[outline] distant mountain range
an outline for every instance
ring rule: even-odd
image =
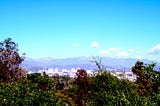
[[[23,61],[22,65],[27,67],[28,69],[32,70],[36,69],[35,70],[47,68],[57,68],[61,69],[63,68],[68,69],[80,67],[80,68],[85,69],[87,70],[92,69],[92,70],[97,68],[96,64],[93,62],[93,58],[87,57],[78,57],[68,58],[60,59],[56,59],[49,57],[45,58],[35,59],[29,58],[25,58],[24,63]],[[105,57],[101,57],[101,61],[103,65],[107,68],[114,68],[119,69],[121,70],[125,68],[125,69],[130,70],[132,66],[134,66],[137,60],[138,59],[130,58],[113,58]],[[141,61],[147,64],[151,63],[152,62],[151,60],[143,59],[139,61]],[[160,70],[159,69],[160,63],[158,62],[156,62],[156,69]],[[99,59],[96,60],[99,61]],[[97,58],[96,56],[95,58]]]

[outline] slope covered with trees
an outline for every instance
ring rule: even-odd
[[[126,79],[119,79],[108,72],[99,62],[95,61],[95,62],[98,67],[98,69],[94,71],[97,72],[93,76],[89,76],[85,70],[81,69],[77,70],[76,77],[74,78],[70,78],[67,76],[61,76],[57,75],[50,77],[44,73],[42,74],[38,73],[34,73],[26,75],[25,71],[18,65],[23,61],[23,57],[20,56],[18,52],[17,44],[12,41],[13,40],[9,38],[4,41],[0,43],[0,106],[20,106],[18,105],[26,106],[114,106],[156,106],[160,105],[160,73],[155,70],[154,71],[155,63],[148,64],[148,65],[144,64],[138,61],[132,68],[132,72],[137,75],[137,79],[134,83]]]

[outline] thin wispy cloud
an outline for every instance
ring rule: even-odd
[[[128,50],[118,49],[120,48],[111,47],[111,48],[104,50],[100,50],[100,54],[103,54],[109,57],[121,58],[125,58],[129,56],[129,55],[132,50],[130,48],[128,52]]]
[[[133,52],[135,50],[131,49],[128,49],[128,52]]]
[[[123,58],[121,57],[125,58],[123,57],[128,57],[129,55],[128,51],[120,51],[116,53],[116,56],[119,58]]]
[[[141,56],[135,56],[136,59],[143,59],[145,57]]]
[[[103,55],[109,56],[110,54],[111,53],[107,50],[100,50],[100,54],[105,54]]]
[[[119,52],[120,50],[117,48],[111,47],[113,48],[109,48],[109,51],[115,53]]]
[[[72,43],[74,44],[71,46],[76,47],[81,46],[77,43]]]
[[[151,49],[149,52],[150,55],[155,55],[160,54],[160,44],[157,45],[152,48]]]

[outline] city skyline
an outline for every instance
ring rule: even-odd
[[[46,0],[45,1],[39,0],[29,0],[25,1],[15,0],[0,0],[0,15],[1,13],[0,22],[0,40],[2,41],[9,37],[14,41],[19,44],[20,54],[25,52],[27,57],[36,58],[48,57],[59,58],[75,57],[84,56],[104,56],[114,58],[136,58],[140,59],[143,58],[147,59],[160,61],[160,29],[159,31],[160,25],[160,1],[156,0],[152,1],[153,0],[105,0],[79,0],[75,1],[71,0],[52,0],[54,1]]]

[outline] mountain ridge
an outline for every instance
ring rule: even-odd
[[[49,58],[45,58],[35,59],[26,57],[23,63],[21,64],[24,66],[30,67],[28,68],[30,69],[31,67],[48,68],[58,68],[62,69],[63,68],[68,69],[75,68],[79,67],[85,69],[95,69],[97,68],[96,64],[91,60],[94,60],[93,57],[87,57],[81,56],[83,57],[74,57],[61,59]],[[140,60],[133,58],[115,58],[105,57],[101,57],[95,56],[97,57],[94,57],[98,62],[100,58],[103,66],[104,65],[106,67],[121,69],[126,68],[129,70],[134,66],[137,61],[141,61],[147,64],[149,64],[154,61],[146,59],[138,59]],[[160,63],[156,61],[155,61],[157,69],[159,69]]]

